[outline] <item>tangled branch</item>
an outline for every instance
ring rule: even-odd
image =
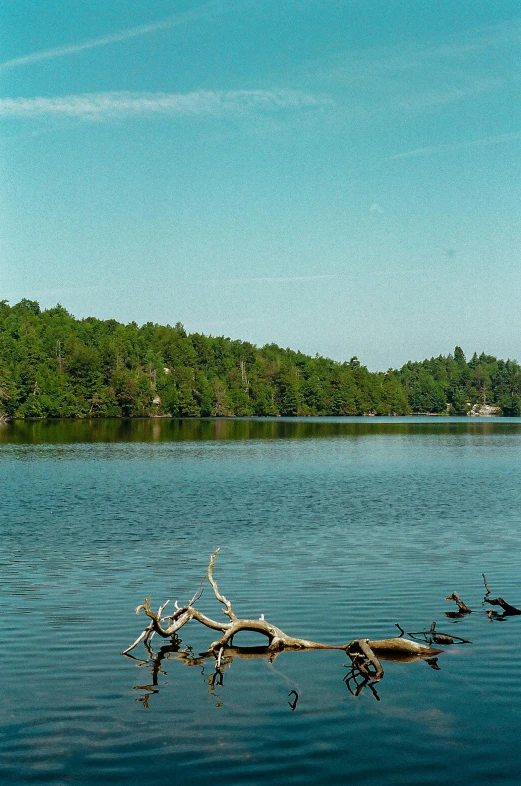
[[[122,654],[137,661],[138,665],[150,667],[152,674],[152,684],[135,688],[148,691],[145,697],[139,699],[146,706],[151,695],[158,691],[158,674],[162,672],[161,663],[164,658],[180,660],[190,666],[199,666],[203,675],[208,661],[213,662],[214,670],[205,676],[210,692],[223,685],[224,673],[235,658],[268,658],[271,664],[282,651],[321,650],[343,650],[351,660],[344,681],[348,689],[356,697],[367,686],[376,699],[380,700],[375,687],[384,677],[383,661],[409,662],[423,658],[432,669],[439,669],[437,656],[444,651],[438,647],[470,643],[467,639],[437,630],[435,621],[428,629],[406,634],[404,629],[398,624],[399,636],[377,640],[362,638],[339,644],[328,644],[289,635],[261,615],[259,619],[245,619],[237,616],[232,603],[221,591],[214,575],[215,561],[220,549],[216,549],[211,555],[206,573],[200,585],[189,602],[181,607],[175,600],[172,614],[164,614],[170,600],[165,602],[154,612],[149,596],[134,610],[138,616],[142,611],[150,621],[137,638]],[[179,630],[193,620],[218,633],[218,638],[211,643],[207,651],[196,656],[190,647],[180,648]],[[205,579],[209,583],[226,619],[219,621],[200,611],[195,605],[203,593]],[[521,610],[499,597],[490,599],[491,590],[483,573],[486,594],[483,602],[503,609],[502,615],[492,610],[488,611],[489,620],[501,620],[514,615],[521,615]],[[256,632],[268,639],[264,647],[236,647],[233,642],[235,636],[242,631]],[[473,612],[455,591],[444,599],[455,601],[458,611],[446,612],[446,617],[461,618]],[[151,641],[156,634],[170,642],[155,654],[151,648]],[[143,661],[130,654],[142,642],[149,657]],[[292,711],[297,707],[298,691],[291,691],[289,695],[295,697],[288,703]]]
[[[149,597],[135,609],[136,615],[143,611],[151,621],[138,637],[122,654],[127,655],[142,642],[145,646],[149,645],[152,637],[156,634],[165,639],[176,637],[183,626],[194,620],[209,628],[220,632],[221,636],[210,645],[208,652],[214,656],[219,666],[227,649],[233,646],[233,639],[240,631],[249,631],[264,635],[269,641],[263,653],[275,653],[284,650],[307,650],[311,649],[344,650],[349,654],[360,651],[375,668],[375,673],[371,675],[374,682],[375,675],[380,674],[380,668],[376,667],[378,653],[419,657],[429,657],[439,651],[413,641],[399,637],[371,642],[367,639],[341,644],[327,644],[289,635],[262,616],[258,619],[241,619],[235,614],[232,603],[221,592],[213,573],[216,557],[221,549],[216,549],[211,555],[206,575],[217,601],[224,606],[223,613],[230,620],[219,622],[209,617],[200,611],[193,605],[202,593],[202,586],[186,606],[180,607],[176,606],[174,613],[168,616],[162,616],[169,601],[160,606],[157,612],[152,610]],[[372,654],[369,658],[369,648]]]

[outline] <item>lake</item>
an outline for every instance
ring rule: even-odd
[[[452,418],[309,418],[264,420],[19,422],[0,425],[1,540],[0,659],[4,688],[0,696],[0,783],[5,784],[136,783],[160,781],[199,784],[216,780],[231,784],[343,784],[352,780],[363,784],[520,783],[521,617],[490,618],[484,600],[483,571],[493,594],[521,607],[521,420]],[[220,546],[214,575],[240,617],[267,618],[289,634],[337,644],[357,638],[381,639],[397,634],[396,622],[408,632],[427,630],[435,620],[439,631],[472,641],[447,647],[436,661],[383,662],[384,679],[352,696],[345,682],[349,660],[343,651],[283,652],[276,657],[233,658],[216,677],[213,660],[197,658],[217,636],[194,620],[180,631],[179,653],[155,637],[150,658],[141,644],[128,659],[120,654],[143,630],[146,618],[134,616],[134,608],[150,595],[153,609],[168,599],[186,604],[200,585],[211,553]],[[196,606],[215,619],[226,620],[208,585]],[[443,599],[455,589],[474,612],[461,618],[445,616],[457,607]],[[241,632],[234,644],[263,645],[262,637]]]

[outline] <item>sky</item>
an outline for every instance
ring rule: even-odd
[[[188,331],[279,345],[344,361],[355,355],[373,371],[463,348],[468,357],[475,351],[521,360],[521,5],[510,0],[181,0],[3,0],[0,29],[0,300],[35,299],[46,309],[59,302],[78,318],[90,316],[127,322],[183,323]]]

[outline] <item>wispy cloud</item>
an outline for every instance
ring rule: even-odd
[[[0,99],[0,117],[22,118],[57,117],[81,118],[99,121],[127,116],[158,114],[173,115],[228,114],[233,113],[238,114],[256,111],[275,111],[285,109],[300,109],[310,107],[321,107],[334,104],[330,98],[308,94],[297,90],[275,89],[271,90],[199,91],[184,94],[178,93],[147,93],[117,92],[71,95],[61,97],[7,98]]]
[[[336,81],[343,84],[373,83],[375,79],[393,79],[396,75],[417,72],[426,72],[431,78],[436,74],[442,76],[446,74],[465,76],[468,65],[482,65],[484,56],[489,68],[503,67],[503,75],[510,74],[517,63],[516,57],[521,33],[521,18],[483,28],[471,29],[442,41],[436,39],[431,42],[394,44],[386,46],[347,50],[318,61],[307,62],[305,66],[306,72],[320,80]]]
[[[449,144],[442,144],[423,147],[395,154],[387,157],[386,160],[393,160],[447,152],[451,152],[465,149],[475,147],[506,143],[521,140],[521,132],[515,132],[513,133],[491,136],[469,141]]]
[[[130,28],[126,28],[104,36],[89,39],[73,44],[66,44],[56,47],[38,51],[0,63],[0,71],[28,65],[45,60],[51,60],[120,42],[199,20],[213,17],[222,13],[232,11],[244,4],[244,2],[234,2],[234,0],[211,0],[198,8],[191,11],[179,14],[171,15],[163,19]]]
[[[424,112],[436,112],[446,106],[476,99],[485,100],[514,89],[519,85],[518,51],[521,32],[521,19],[513,19],[508,22],[459,32],[442,40],[437,37],[427,41],[401,41],[397,44],[346,50],[327,57],[304,63],[299,68],[298,75],[308,86],[317,85],[336,96],[338,105],[346,109],[342,118],[371,122],[382,118],[388,125],[390,116]]]

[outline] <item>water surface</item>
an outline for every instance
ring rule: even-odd
[[[490,622],[483,605],[482,570],[494,592],[521,606],[520,549],[520,500],[521,421],[501,419],[327,419],[293,420],[22,422],[0,426],[1,533],[0,650],[4,690],[0,696],[0,782],[5,783],[119,783],[163,777],[198,784],[214,778],[233,784],[345,782],[353,777],[364,783],[519,783],[520,654],[521,616]],[[118,654],[135,639],[145,622],[132,611],[149,594],[155,607],[168,598],[186,602],[198,587],[210,554],[219,545],[215,575],[241,617],[266,617],[290,633],[333,643],[394,635],[397,621],[408,631],[424,630],[435,619],[439,628],[474,642],[446,649],[434,670],[424,660],[408,664],[384,663],[385,677],[377,687],[379,702],[367,688],[356,699],[346,690],[344,652],[283,653],[275,659],[235,659],[225,671],[223,685],[212,686],[213,663],[188,666],[167,650],[153,664],[130,660]],[[193,622],[180,633],[195,654],[204,651],[216,635]],[[443,616],[454,607],[443,598],[456,589],[475,613],[461,620]],[[223,616],[208,587],[197,605],[213,617]],[[300,696],[294,712],[288,703],[292,689]],[[243,645],[263,643],[252,635],[244,634]]]

